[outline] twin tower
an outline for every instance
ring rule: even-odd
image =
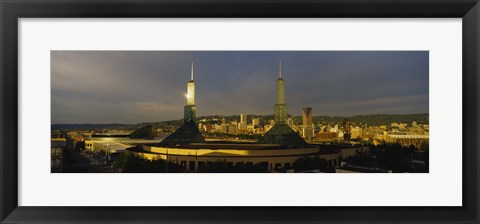
[[[284,81],[282,77],[282,63],[280,59],[279,64],[279,77],[276,82],[276,103],[274,108],[275,122],[277,124],[287,124],[287,113],[288,111],[287,106],[285,103],[285,92]],[[195,95],[194,70],[194,65],[192,62],[191,71],[191,80],[187,84],[187,92],[186,96],[187,100],[187,103],[184,108],[184,124],[191,120],[195,120],[196,116]]]

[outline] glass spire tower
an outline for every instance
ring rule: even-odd
[[[188,122],[189,120],[193,120],[194,122],[196,115],[195,96],[195,92],[194,73],[194,65],[192,61],[191,72],[191,79],[187,84],[187,92],[186,96],[187,100],[187,103],[184,108],[184,123]]]
[[[285,87],[284,81],[282,77],[282,63],[280,59],[279,64],[279,77],[276,82],[276,103],[274,107],[275,123],[276,124],[286,124],[287,122],[287,106],[285,103]]]

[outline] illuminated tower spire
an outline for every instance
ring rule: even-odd
[[[276,82],[276,103],[274,107],[275,124],[262,138],[257,141],[258,144],[278,144],[289,147],[292,146],[304,147],[304,146],[308,145],[306,141],[299,136],[287,123],[287,106],[285,103],[285,94],[284,81],[282,77],[282,63],[279,59],[279,77]]]
[[[284,81],[282,77],[282,63],[280,59],[279,61],[279,77],[276,82],[276,103],[274,108],[275,122],[277,124],[285,124],[287,120],[287,106],[285,103],[285,94]]]
[[[279,78],[282,78],[282,63],[280,58],[279,61]]]
[[[191,72],[191,81],[195,80],[194,79],[194,64],[192,61]]]
[[[187,104],[184,108],[184,122],[186,122],[190,120],[195,120],[196,115],[195,98],[195,92],[194,73],[194,65],[192,61],[191,72],[191,79],[187,84],[187,92],[186,96],[187,100]]]
[[[191,79],[187,84],[187,96],[186,94],[187,100],[187,105],[195,105],[195,85],[193,77],[194,73],[194,66],[192,61],[191,74]]]

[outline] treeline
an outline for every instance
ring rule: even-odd
[[[357,124],[365,124],[371,126],[385,125],[389,125],[394,122],[399,123],[406,123],[410,124],[415,121],[419,124],[429,124],[429,113],[419,113],[417,114],[384,114],[362,115],[350,116],[346,117],[342,116],[313,116],[313,123],[318,123],[333,124],[342,123],[344,119],[348,119],[351,122]],[[230,115],[226,116],[216,115],[208,116],[199,117],[198,120],[205,119],[218,119],[219,121],[224,117],[228,122],[233,121],[239,121],[240,115]],[[259,118],[262,124],[270,120],[274,120],[274,115],[247,115],[247,123],[251,123],[252,117]],[[288,115],[294,119],[295,124],[302,124],[302,116],[294,116]]]
[[[389,125],[394,122],[401,123],[406,123],[411,124],[414,120],[419,124],[429,124],[429,113],[420,113],[418,114],[385,114],[363,115],[359,115],[347,117],[337,116],[314,116],[313,119],[314,123],[318,123],[333,124],[342,123],[344,119],[348,119],[351,122],[358,125],[365,124],[370,126]],[[173,120],[147,123],[131,124],[52,124],[52,130],[78,130],[101,129],[138,129],[152,124],[156,128],[162,128],[175,126],[178,127],[183,124],[183,119],[176,120]],[[225,118],[227,122],[236,121],[240,121],[240,115],[213,115],[209,116],[202,116],[197,118],[197,120],[201,120],[206,119],[208,120],[215,119],[219,120],[213,123],[220,123],[222,118]],[[247,115],[247,123],[252,123],[252,117],[259,118],[262,124],[270,120],[274,120],[274,115]],[[295,124],[302,124],[302,116],[288,116],[293,118]]]
[[[364,115],[358,115],[349,117],[331,116],[314,116],[313,119],[314,123],[319,123],[319,122],[328,124],[329,123],[333,124],[338,123],[342,123],[344,119],[348,119],[352,123],[359,125],[362,124],[366,124],[369,126],[389,125],[394,122],[399,123],[406,123],[410,124],[415,121],[419,124],[429,124],[429,113],[421,113],[419,114],[386,114]],[[296,123],[301,121],[302,117],[297,115],[295,118]]]
[[[231,134],[216,132],[211,133],[205,132],[207,133],[202,133],[204,137],[213,138],[237,138],[245,140],[259,140],[262,136],[263,135],[257,134]]]
[[[415,160],[419,160],[425,162],[422,172],[428,172],[429,162],[429,147],[427,142],[423,142],[420,151],[413,146],[407,147],[403,147],[398,144],[383,144],[375,146],[373,144],[367,151],[358,153],[354,156],[347,159],[347,164],[365,167],[377,168],[385,170],[391,170],[395,173],[411,172],[415,172],[413,162]]]
[[[166,163],[166,161],[161,159],[149,160],[132,153],[126,153],[113,163],[113,167],[121,172],[128,173],[177,173],[186,172],[186,167],[174,162],[170,162]],[[223,161],[219,161],[215,162],[201,162],[198,166],[198,173],[264,173],[268,172],[268,162],[258,163],[234,163]],[[302,172],[316,170],[323,172],[335,172],[334,167],[330,167],[327,161],[316,156],[317,157],[302,157],[297,159],[292,166],[286,167],[274,167],[275,172],[286,172],[291,169],[295,170],[295,172]]]
[[[175,173],[184,172],[184,167],[178,164],[169,162],[168,161],[168,165],[165,160],[160,159],[152,160],[148,160],[142,157],[136,155],[132,153],[124,153],[120,158],[113,163],[113,168],[120,170],[124,173],[164,173],[166,172],[171,173]]]
[[[139,127],[139,125],[127,124],[52,124],[51,127],[52,130],[85,130],[104,129],[134,129]]]

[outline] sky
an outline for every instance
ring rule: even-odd
[[[183,108],[186,103],[185,93],[187,83],[190,79],[191,63],[195,63],[195,101],[197,109],[197,116],[212,115],[254,114],[261,115],[273,114],[273,109],[275,102],[275,85],[279,72],[279,59],[282,59],[282,76],[285,81],[285,92],[289,115],[301,115],[302,107],[312,107],[313,115],[342,116],[377,114],[429,113],[429,51],[423,51],[51,51],[51,106],[52,124],[109,123],[126,123],[130,124],[179,119],[183,118]]]

